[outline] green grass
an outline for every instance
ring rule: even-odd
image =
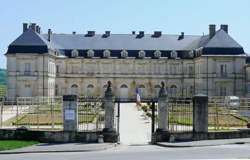
[[[30,141],[14,140],[0,140],[0,151],[6,150],[10,150],[29,146],[36,144],[39,144],[39,142],[35,141]]]

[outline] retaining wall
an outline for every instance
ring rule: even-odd
[[[98,142],[98,137],[103,134],[102,133],[101,131],[99,132],[80,132],[60,131],[38,131],[30,130],[23,128],[20,128],[16,129],[0,129],[0,140],[31,140],[38,141],[44,143],[56,143],[75,142],[79,142],[94,143]]]

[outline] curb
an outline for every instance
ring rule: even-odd
[[[181,145],[183,144],[178,145],[174,143],[165,143],[163,142],[164,143],[159,142],[161,143],[156,143],[156,145],[163,147],[179,148],[183,147],[187,148],[188,147],[200,147],[215,146],[225,145],[240,144],[250,144],[250,142],[245,142],[239,141],[237,142],[221,143],[207,144],[203,144],[197,145],[199,144],[195,145],[196,144],[192,145],[185,144]]]
[[[8,152],[8,150],[4,151],[0,151],[0,155],[3,154],[18,154],[33,153],[53,153],[68,152],[88,152],[101,151],[116,147],[117,145],[115,142],[114,144],[106,145],[108,146],[99,147],[96,149],[87,149],[71,150],[51,150],[47,151],[49,150],[33,151],[13,151],[9,150]]]

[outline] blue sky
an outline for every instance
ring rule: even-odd
[[[8,45],[18,37],[22,32],[22,22],[34,22],[40,25],[44,34],[50,27],[54,33],[72,33],[73,30],[79,33],[86,33],[87,30],[94,30],[98,33],[102,33],[106,30],[111,30],[111,33],[129,33],[133,30],[137,31],[142,30],[146,33],[153,33],[154,30],[160,30],[165,34],[178,34],[185,31],[185,34],[200,35],[208,33],[208,24],[216,24],[218,30],[221,24],[229,24],[229,33],[237,42],[243,46],[246,53],[250,53],[250,0],[170,0],[85,0],[10,0],[6,1],[1,1],[0,10],[0,68],[6,68],[6,59],[4,55],[6,53]]]

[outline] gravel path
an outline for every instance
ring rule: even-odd
[[[132,145],[147,144],[150,142],[151,138],[151,123],[150,119],[145,119],[145,117],[143,115],[143,111],[138,111],[138,108],[132,103],[123,103],[125,104],[121,104],[120,109],[121,113],[120,126],[120,138],[121,144]]]

